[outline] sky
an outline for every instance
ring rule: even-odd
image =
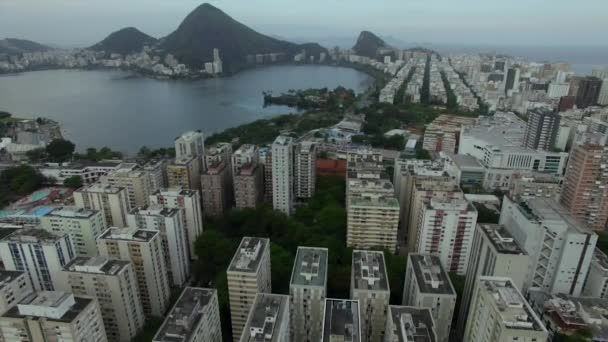
[[[356,37],[361,30],[369,30],[382,36],[409,44],[424,43],[460,45],[587,46],[606,46],[608,29],[608,0],[364,0],[210,0],[209,2],[243,23],[263,33],[299,41],[316,41],[327,44],[347,44]],[[101,40],[110,33],[124,27],[133,26],[155,37],[162,37],[173,31],[187,14],[203,2],[191,0],[0,0],[0,39],[5,37],[29,39],[43,43],[67,47],[89,46]]]

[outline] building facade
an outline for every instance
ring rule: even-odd
[[[220,160],[208,164],[206,172],[201,175],[201,186],[203,205],[203,213],[207,216],[221,216],[229,206],[230,200],[230,195],[232,184],[230,174],[230,168],[226,160]]]
[[[0,315],[4,313],[16,305],[28,295],[34,292],[31,282],[27,273],[19,271],[10,271],[2,270],[0,273]]]
[[[524,147],[535,150],[549,150],[553,148],[560,122],[560,115],[551,111],[535,110],[528,113],[528,119],[526,131],[524,138]]]
[[[282,135],[277,137],[272,145],[272,164],[273,208],[290,216],[293,212],[293,206],[295,198],[294,187],[294,141],[292,137]]]
[[[361,318],[359,304],[359,300],[331,299],[325,299],[323,319],[322,342],[348,341],[357,342],[362,342],[361,331]]]
[[[296,146],[294,155],[295,163],[294,179],[295,197],[301,199],[307,199],[312,197],[315,191],[316,181],[316,161],[317,157],[316,146],[313,142],[301,142]]]
[[[430,310],[426,308],[390,305],[387,314],[387,322],[385,330],[385,342],[415,341],[434,342],[439,341],[435,332],[437,325],[434,321]]]
[[[152,189],[152,183],[150,179],[150,174],[142,169],[136,163],[124,163],[119,165],[116,169],[104,176],[100,178],[101,183],[117,187],[122,187],[126,189],[129,203],[129,208],[133,208],[147,205]]]
[[[79,256],[97,256],[96,237],[106,229],[105,220],[101,211],[74,207],[61,207],[52,211],[48,214],[42,217],[40,227],[56,235],[69,234],[72,241],[75,253]]]
[[[126,219],[129,209],[129,203],[126,189],[121,187],[115,187],[110,185],[99,183],[94,183],[74,191],[73,195],[76,207],[97,210],[102,212],[105,220],[105,227],[126,227]]]
[[[240,338],[240,342],[257,342],[262,340],[268,342],[290,342],[290,307],[289,296],[265,293],[258,293],[251,308],[242,334]]]

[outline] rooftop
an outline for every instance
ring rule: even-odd
[[[122,228],[110,227],[99,236],[100,239],[122,240],[125,241],[146,242],[150,241],[156,236],[161,233],[159,231],[128,228]]]
[[[63,238],[63,236],[56,235],[48,231],[42,229],[32,228],[25,228],[21,229],[17,229],[11,234],[2,239],[5,240],[22,243],[39,243],[54,244],[58,240]]]
[[[325,287],[327,280],[328,248],[298,247],[292,272],[291,279],[291,285],[304,286],[310,286]]]
[[[523,255],[527,253],[518,245],[516,241],[508,231],[505,226],[496,224],[482,223],[478,223],[478,225],[481,230],[492,244],[498,253],[505,254]]]
[[[273,145],[277,145],[286,146],[292,144],[293,144],[294,140],[292,137],[283,135],[279,135],[274,141]]]
[[[249,156],[249,155],[253,157],[256,152],[257,146],[252,144],[243,144],[232,154],[235,156],[245,155]]]
[[[169,313],[166,317],[163,323],[153,339],[154,342],[185,342],[189,341],[191,336],[203,317],[204,309],[216,294],[216,289],[211,289],[190,287],[186,287]]]
[[[241,336],[241,342],[261,342],[280,341],[281,324],[288,324],[288,321],[282,322],[281,320],[289,309],[289,296],[272,294],[264,294],[260,293],[256,295],[255,301],[249,313],[248,319]],[[285,328],[289,331],[289,325]]]
[[[449,278],[447,273],[441,263],[440,256],[428,254],[409,254],[408,258],[411,262],[415,277],[421,293],[452,295],[456,295],[455,291]]]
[[[228,271],[237,272],[249,272],[253,273],[257,272],[259,266],[265,250],[269,248],[270,242],[268,238],[244,237],[241,242],[229,266]]]
[[[593,262],[595,262],[599,264],[604,270],[608,270],[608,256],[602,252],[599,248],[595,248],[593,258]]]
[[[377,251],[355,250],[352,255],[352,278],[354,282],[353,287],[355,289],[377,291],[390,291],[388,281],[387,274],[383,252]]]
[[[473,168],[485,171],[485,169],[478,160],[474,157],[470,155],[466,154],[448,154],[448,155],[458,167],[462,169],[463,168],[471,169]]]
[[[182,196],[189,197],[194,196],[197,192],[198,191],[177,187],[175,188],[169,188],[159,189],[155,191],[152,195],[154,196],[175,197]]]
[[[82,208],[64,206],[66,207],[61,207],[57,208],[45,216],[50,217],[57,217],[75,219],[84,219],[89,218],[99,213],[99,211],[97,210]]]
[[[131,262],[122,260],[108,258],[100,256],[94,257],[78,257],[64,266],[64,271],[72,272],[96,274],[113,275],[117,274],[131,263]]]
[[[340,340],[344,339],[344,342],[361,342],[360,319],[359,301],[355,300],[331,299],[326,299],[325,304],[322,342],[330,342],[335,339]]]
[[[114,194],[118,193],[124,189],[123,187],[114,186],[109,184],[96,182],[89,185],[87,185],[75,191],[78,192],[84,192],[99,193]]]
[[[203,133],[200,132],[202,131],[188,131],[181,134],[181,135],[175,138],[175,140],[183,139],[184,140],[193,140],[199,138],[203,139]]]
[[[437,340],[434,328],[435,330],[434,322],[429,308],[422,308],[390,305],[389,310],[390,315],[389,317],[392,321],[394,329],[393,334],[395,339],[386,342],[436,342]]]
[[[8,284],[12,282],[19,277],[25,275],[26,273],[20,271],[16,271],[0,270],[0,290],[4,289],[4,287]]]
[[[45,319],[49,321],[62,322],[70,323],[94,300],[92,298],[82,297],[76,297],[70,293],[50,291],[33,292],[26,297],[19,303],[6,312],[2,317],[19,318],[23,318],[28,317],[33,320],[40,319]]]
[[[315,145],[314,142],[308,141],[304,141],[300,143],[299,142],[298,149],[299,153],[309,153],[314,152]]]
[[[567,229],[573,232],[584,234],[594,234],[589,228],[588,226],[572,217],[570,213],[557,202],[553,199],[549,199],[540,197],[535,197],[519,202],[518,208],[528,219],[543,222],[546,226],[555,227],[565,225]]]
[[[180,209],[178,208],[170,208],[162,206],[163,205],[151,205],[143,207],[137,207],[130,210],[129,214],[133,215],[146,216],[156,216],[169,217],[173,217],[179,213]]]

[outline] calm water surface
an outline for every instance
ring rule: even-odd
[[[176,135],[185,130],[200,129],[207,134],[262,118],[293,112],[290,108],[279,106],[263,107],[262,91],[271,89],[275,94],[292,89],[318,88],[325,87],[334,88],[340,85],[361,92],[374,82],[368,75],[351,69],[326,66],[274,66],[246,71],[229,78],[194,81],[161,81],[132,76],[128,73],[119,71],[41,71],[16,75],[0,76],[0,110],[8,111],[19,117],[33,117],[43,116],[59,121],[63,126],[66,137],[76,143],[79,150],[90,146],[99,147],[106,146],[125,152],[135,152],[142,146],[156,147],[171,146]]]

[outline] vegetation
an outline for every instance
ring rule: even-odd
[[[147,318],[143,328],[143,331],[132,339],[131,338],[131,342],[147,342],[152,341],[156,333],[162,324],[163,320],[155,317],[150,317],[152,318]]]
[[[358,135],[352,137],[352,142],[357,144],[370,145],[377,148],[381,148],[395,150],[402,150],[405,146],[405,140],[404,136],[400,135],[395,135],[388,137],[383,134],[376,134],[374,135]]]
[[[333,112],[334,111],[341,111],[345,108],[349,108],[354,105],[356,98],[353,90],[339,86],[332,91],[325,88],[318,89],[294,90],[290,90],[286,93],[274,97],[271,93],[264,92],[264,105],[285,105],[291,107],[295,107],[299,109],[313,109]]]
[[[426,104],[430,104],[430,74],[431,56],[429,55],[428,54],[423,77],[423,83],[422,87],[420,91],[421,98],[420,99],[421,103]]]
[[[0,111],[0,120],[4,120],[10,118],[11,118],[12,114],[8,112],[4,111]]]
[[[596,232],[598,235],[598,239],[596,245],[597,249],[598,248],[604,253],[608,255],[608,233],[604,232]]]
[[[556,333],[554,338],[553,341],[560,342],[584,342],[593,341],[593,335],[591,330],[587,329],[582,329],[571,335],[559,334],[561,333]]]
[[[457,102],[457,98],[452,89],[446,75],[444,71],[441,71],[441,75],[443,83],[447,93],[447,102],[446,106],[449,111],[454,112],[458,111],[459,107]]]
[[[75,145],[71,141],[63,139],[55,139],[48,144],[45,151],[47,156],[50,161],[55,162],[64,162],[70,160],[75,149]]]
[[[373,33],[368,31],[362,31],[359,36],[355,44],[352,48],[356,55],[372,58],[376,58],[379,49],[388,47],[384,40],[383,40]]]
[[[407,104],[405,94],[406,89],[414,74],[416,69],[414,65],[410,70],[406,78],[395,94],[395,102],[396,100],[398,104]]]
[[[174,148],[160,148],[152,150],[146,146],[140,148],[137,154],[137,158],[144,161],[149,161],[153,159],[160,158],[175,158],[176,153]]]
[[[147,45],[152,45],[158,40],[146,34],[133,27],[128,27],[112,33],[102,41],[89,48],[98,51],[105,51],[107,54],[116,53],[125,55],[135,53],[142,51],[143,47]]]
[[[123,156],[121,152],[113,151],[108,147],[104,147],[99,150],[95,148],[87,148],[85,154],[78,154],[78,153],[74,155],[74,159],[81,160],[98,161],[102,160],[121,159]]]
[[[12,38],[8,38],[0,40],[0,54],[13,55],[19,55],[23,53],[30,52],[45,51],[50,49],[49,47],[32,41]]]
[[[265,205],[254,209],[232,210],[223,217],[215,219],[207,219],[203,235],[196,241],[195,249],[199,259],[194,268],[194,275],[200,283],[217,288],[221,311],[224,339],[230,340],[229,306],[226,275],[225,271],[242,237],[247,236],[269,237],[271,241],[272,283],[273,293],[288,294],[290,276],[296,251],[298,246],[325,247],[329,249],[328,272],[328,297],[349,298],[352,250],[345,247],[346,228],[345,193],[345,182],[343,177],[319,177],[315,195],[305,206],[298,208],[294,216],[289,217]],[[387,252],[385,255],[392,293],[392,302],[396,304],[400,302],[406,259]]]
[[[46,182],[46,178],[35,169],[27,164],[6,169],[0,173],[0,207],[4,206],[17,199],[22,196],[26,195],[42,187]]]
[[[72,189],[77,189],[83,186],[83,181],[81,177],[77,175],[66,178],[64,181],[64,186],[65,186]]]
[[[500,214],[493,210],[486,207],[485,205],[477,203],[474,203],[475,208],[477,209],[478,215],[477,222],[482,223],[492,223],[499,224]]]

